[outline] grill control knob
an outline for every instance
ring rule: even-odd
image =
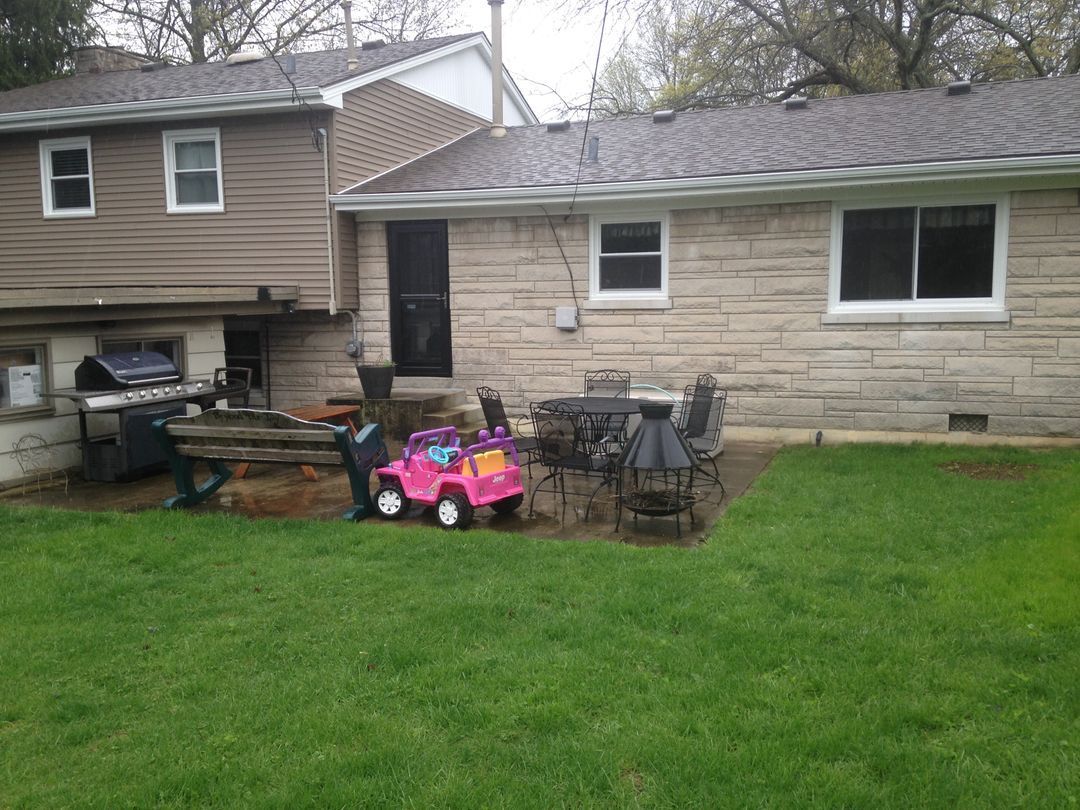
[[[203,384],[204,383],[200,382],[196,384],[196,390],[202,390],[203,386]]]
[[[156,397],[159,393],[159,391],[157,388],[153,388],[152,390],[151,388],[151,395]]]
[[[166,396],[167,395],[171,393],[171,389],[169,386],[165,386],[167,387],[164,387],[163,392]]]
[[[127,400],[131,400],[134,398],[134,394],[131,392],[127,392],[126,394],[126,398]]]
[[[145,398],[146,396],[146,391],[144,390],[140,390],[139,393],[139,397],[141,398]]]
[[[175,385],[175,392],[178,394],[182,394],[183,390],[181,386],[177,385],[176,387]]]

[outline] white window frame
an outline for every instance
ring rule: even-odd
[[[41,349],[42,388],[45,392],[52,389],[52,372],[50,356],[50,344],[48,340],[38,340],[32,339],[24,341],[16,340],[0,341],[0,349],[29,349],[34,350]],[[46,398],[43,402],[32,405],[12,407],[7,407],[0,409],[0,422],[15,421],[55,413],[55,408],[52,400]],[[0,372],[6,374],[8,367],[4,367]]]
[[[172,214],[188,214],[221,213],[225,211],[224,200],[220,128],[205,128],[201,129],[173,130],[162,131],[163,143],[166,195],[166,212]],[[176,173],[175,160],[175,145],[179,143],[200,142],[214,140],[215,150],[218,202],[211,204],[180,204],[177,200],[175,177]]]
[[[44,218],[83,218],[96,216],[91,139],[88,135],[68,138],[43,140],[39,142],[40,171],[42,195],[43,214]],[[52,152],[81,148],[86,150],[89,186],[90,206],[85,208],[55,208],[52,184],[52,165],[51,156]]]
[[[856,315],[877,316],[897,315],[954,316],[960,319],[977,319],[981,314],[989,320],[1000,320],[1005,308],[1009,227],[1009,193],[983,195],[895,197],[837,201],[833,203],[832,212],[828,297],[828,314],[840,317]],[[995,204],[992,295],[988,297],[865,301],[840,301],[844,211],[883,208],[915,208],[961,205],[982,205]],[[918,263],[917,241],[913,261]],[[916,218],[916,241],[919,223]]]
[[[669,228],[669,212],[651,212],[642,214],[634,213],[603,215],[591,215],[590,220],[589,257],[589,300],[594,301],[668,302]],[[641,290],[614,290],[600,291],[600,248],[601,224],[626,224],[658,221],[661,227],[660,242],[661,276],[661,285],[659,289]],[[647,254],[617,254],[620,255],[655,255],[651,252]]]

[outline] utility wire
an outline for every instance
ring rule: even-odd
[[[595,92],[608,12],[609,0],[605,0],[599,40],[594,67],[587,111],[587,115],[577,169],[572,197],[568,212],[567,219],[572,215],[580,182],[580,176],[588,138],[588,134],[594,100]]]

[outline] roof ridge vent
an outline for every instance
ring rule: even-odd
[[[373,50],[384,47],[387,43],[382,39],[376,39],[374,40],[366,41],[361,43],[361,50],[364,51]]]
[[[256,52],[236,52],[228,56],[225,61],[227,66],[234,66],[259,61],[264,57]]]
[[[571,123],[568,119],[563,121],[551,122],[547,123],[546,127],[548,132],[561,132],[569,130]]]
[[[168,67],[168,63],[162,62],[151,62],[140,65],[140,71],[148,73],[164,69],[164,68]]]
[[[951,82],[947,86],[947,95],[951,96],[969,94],[972,88],[972,84],[970,80],[960,80]]]
[[[675,110],[670,109],[666,110],[660,110],[653,112],[652,121],[654,124],[663,123],[669,123],[674,121],[676,114]]]
[[[786,99],[783,103],[786,110],[806,109],[808,106],[808,97],[796,95]]]

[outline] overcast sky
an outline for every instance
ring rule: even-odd
[[[563,106],[558,95],[570,104],[587,102],[600,34],[601,12],[577,15],[569,22],[555,18],[548,3],[539,3],[534,0],[506,0],[503,7],[504,62],[541,121],[558,119]],[[462,15],[464,24],[461,30],[481,30],[490,35],[490,8],[486,0],[466,0]],[[608,20],[601,63],[615,52],[626,29],[626,21],[611,14]]]

